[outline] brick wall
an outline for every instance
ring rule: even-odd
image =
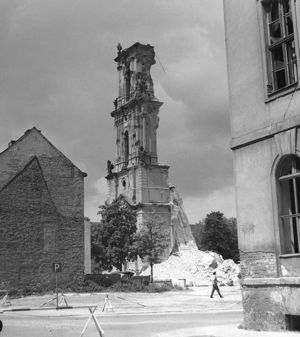
[[[277,266],[276,257],[275,253],[261,252],[250,252],[246,253],[240,252],[240,263],[241,273],[243,278],[252,277],[256,278],[271,277],[277,277]]]
[[[84,236],[83,213],[83,175],[74,167],[57,155],[52,158],[48,156],[32,157],[32,152],[27,154],[28,163],[0,192],[0,280],[10,287],[26,287],[46,289],[53,289],[55,285],[55,276],[52,270],[52,262],[61,262],[64,270],[59,275],[59,286],[65,286],[74,282],[83,274],[84,266]],[[6,167],[11,167],[14,172],[19,164],[15,153],[12,153],[12,162],[8,165],[7,154],[5,159],[7,160]],[[21,159],[25,161],[25,153]],[[0,161],[4,158],[0,157]]]
[[[43,174],[46,181],[53,200],[60,213],[65,216],[83,216],[84,202],[83,198],[84,188],[83,182],[84,174],[68,159],[47,140],[37,129],[33,128],[25,132],[24,136],[19,139],[16,143],[0,154],[0,190],[12,179],[18,174],[33,157],[37,157],[42,168]]]

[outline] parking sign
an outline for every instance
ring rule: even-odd
[[[58,272],[62,272],[62,264],[60,263],[53,263],[53,272],[57,273]]]

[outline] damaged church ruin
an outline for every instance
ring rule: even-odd
[[[225,27],[229,83],[231,128],[232,138],[231,145],[234,155],[234,166],[236,190],[238,232],[241,261],[242,288],[245,328],[261,330],[300,330],[300,138],[300,99],[299,84],[300,4],[299,0],[224,0]]]
[[[153,46],[136,43],[125,50],[118,44],[118,54],[115,59],[119,76],[118,96],[114,102],[114,110],[110,113],[114,120],[116,135],[116,157],[114,163],[108,160],[107,167],[108,197],[107,202],[111,203],[117,196],[123,195],[129,203],[137,208],[137,222],[139,229],[144,222],[155,216],[161,225],[161,230],[168,237],[170,249],[190,244],[194,245],[194,241],[187,218],[183,210],[181,199],[173,186],[169,186],[168,179],[169,166],[159,164],[157,150],[157,131],[159,124],[159,110],[163,103],[157,100],[154,94],[153,83],[150,72],[150,68],[155,62],[155,55]]]

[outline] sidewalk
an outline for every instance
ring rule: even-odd
[[[129,315],[134,314],[136,315],[149,313],[154,314],[201,312],[234,311],[242,311],[241,299],[241,295],[239,287],[222,287],[221,290],[225,298],[220,298],[216,295],[212,300],[210,297],[210,287],[199,287],[184,291],[174,291],[162,293],[107,293],[113,309],[102,313],[108,315]],[[82,294],[70,293],[65,294],[68,305],[73,307],[80,306],[98,306],[98,313],[102,312],[105,300],[106,293],[86,293]],[[12,305],[6,309],[15,308],[38,308],[55,307],[56,301],[51,301],[53,303],[45,304],[55,297],[55,293],[41,296],[32,296],[16,299],[9,299]],[[25,311],[19,313],[23,315],[49,316],[76,315],[86,314],[87,309],[73,309],[71,310],[59,310]]]
[[[154,335],[153,337],[294,337],[299,336],[299,332],[277,332],[269,331],[271,332],[254,331],[250,331],[239,329],[235,326],[231,325],[224,325],[220,326],[188,329],[183,329],[167,332],[169,333],[162,333]]]

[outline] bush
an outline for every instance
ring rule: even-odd
[[[150,276],[137,276],[127,279],[121,278],[120,274],[116,273],[111,274],[93,274],[80,277],[70,283],[63,286],[59,287],[59,292],[78,292],[76,293],[93,292],[144,292],[157,293],[175,290],[182,290],[182,288],[177,286],[174,287],[170,281],[158,281],[151,283],[149,282]],[[9,296],[14,298],[28,296],[37,294],[42,295],[48,292],[52,292],[54,291],[53,287],[49,288],[46,287],[42,288],[40,284],[34,284],[27,287],[19,288],[11,288],[9,291]]]
[[[75,291],[78,292],[82,292],[80,293],[89,292],[101,292],[105,290],[106,289],[102,286],[98,284],[92,280],[87,280]]]
[[[122,292],[141,292],[158,293],[162,292],[171,291],[178,288],[172,287],[174,286],[170,283],[161,282],[147,283],[143,283],[138,280],[132,279],[131,280],[121,281],[113,285],[107,289],[105,289],[109,291]]]
[[[173,290],[178,288],[176,286],[175,288],[172,284],[168,283],[160,282],[162,283],[157,283],[153,282],[155,283],[150,283],[149,286],[148,292],[154,292],[159,293],[168,291],[172,291]]]
[[[84,280],[87,281],[92,281],[100,286],[104,288],[107,288],[111,286],[115,283],[119,282],[121,279],[121,275],[118,273],[112,273],[110,274],[91,274],[85,275]]]
[[[43,286],[39,283],[36,283],[32,281],[29,285],[16,288],[14,287],[10,287],[8,291],[8,295],[13,298],[22,297],[33,295],[42,295],[49,291],[53,291],[52,287],[48,286]]]
[[[122,280],[114,284],[108,289],[109,291],[122,292],[141,292],[146,291],[147,286],[140,282],[136,280]]]

